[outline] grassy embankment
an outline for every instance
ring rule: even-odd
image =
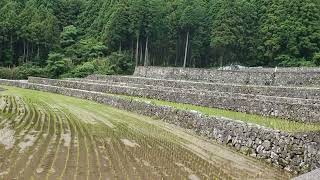
[[[250,114],[239,112],[229,110],[225,110],[216,108],[212,108],[187,104],[178,103],[160,100],[154,99],[144,98],[131,96],[110,94],[120,97],[137,100],[151,103],[156,105],[163,106],[170,106],[178,109],[187,110],[193,110],[209,116],[222,117],[228,118],[233,120],[237,120],[245,122],[259,125],[273,129],[279,130],[287,132],[320,132],[320,123],[310,123],[296,122],[291,120],[287,120],[279,118],[262,116],[258,115]]]

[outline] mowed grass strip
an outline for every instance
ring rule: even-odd
[[[189,104],[177,103],[173,102],[147,98],[123,95],[111,94],[107,94],[110,95],[117,96],[117,97],[146,102],[159,106],[169,106],[177,109],[184,110],[189,110],[196,111],[209,116],[220,117],[229,118],[227,119],[242,121],[248,123],[256,124],[262,126],[273,129],[282,131],[295,133],[300,132],[316,132],[320,131],[320,123],[310,123],[296,122],[292,120],[288,120],[279,118],[262,116],[258,115],[250,114],[228,110],[213,108],[206,107]]]

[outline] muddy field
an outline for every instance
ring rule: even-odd
[[[0,91],[0,179],[91,179],[95,180],[102,179],[188,179],[192,180],[209,179],[290,179],[288,174],[251,158],[237,153],[227,148],[208,141],[187,131],[169,124],[143,116],[119,110],[92,102],[63,96],[22,89],[6,87],[7,91]]]

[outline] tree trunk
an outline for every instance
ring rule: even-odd
[[[40,57],[40,47],[38,42],[37,53],[37,58],[39,61]]]
[[[176,55],[174,65],[175,63],[175,67],[177,67],[178,60],[179,50],[179,42],[177,38],[176,45]]]
[[[14,64],[14,57],[15,55],[13,45],[13,36],[11,32],[10,39],[10,44],[11,54],[12,56],[11,63]]]
[[[10,40],[10,45],[11,51],[13,54],[13,37],[11,33]]]
[[[143,60],[143,49],[142,51],[143,47],[141,43],[140,46],[140,58],[139,59],[141,63]]]
[[[131,43],[131,60],[133,63],[134,57],[134,42],[132,38]]]
[[[120,40],[119,47],[119,53],[123,52],[122,51],[122,44]]]
[[[26,63],[28,63],[29,51],[29,43],[27,41],[26,49],[27,53],[26,51]]]
[[[146,40],[145,53],[144,62],[144,66],[148,66],[149,65],[148,58],[148,43],[149,39],[148,36]]]
[[[189,32],[188,30],[186,44],[185,48],[185,52],[184,61],[183,68],[186,68],[187,58],[188,52],[189,38]]]
[[[222,52],[222,53],[220,57],[219,56],[220,67],[223,67],[223,62],[224,56],[225,54],[223,49]]]
[[[23,44],[23,57],[22,61],[25,62],[26,60],[25,61],[26,57],[26,43],[24,39]]]
[[[139,62],[139,35],[137,36],[136,47],[136,53],[135,57],[136,61],[136,66],[138,66]]]

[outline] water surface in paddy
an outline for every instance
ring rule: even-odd
[[[288,174],[251,158],[237,153],[225,147],[206,140],[188,131],[166,123],[143,116],[123,111],[88,101],[52,94],[14,88],[8,88],[9,90],[0,93],[0,154],[0,179],[99,179],[188,179],[192,180],[217,178],[222,179],[290,179]]]

